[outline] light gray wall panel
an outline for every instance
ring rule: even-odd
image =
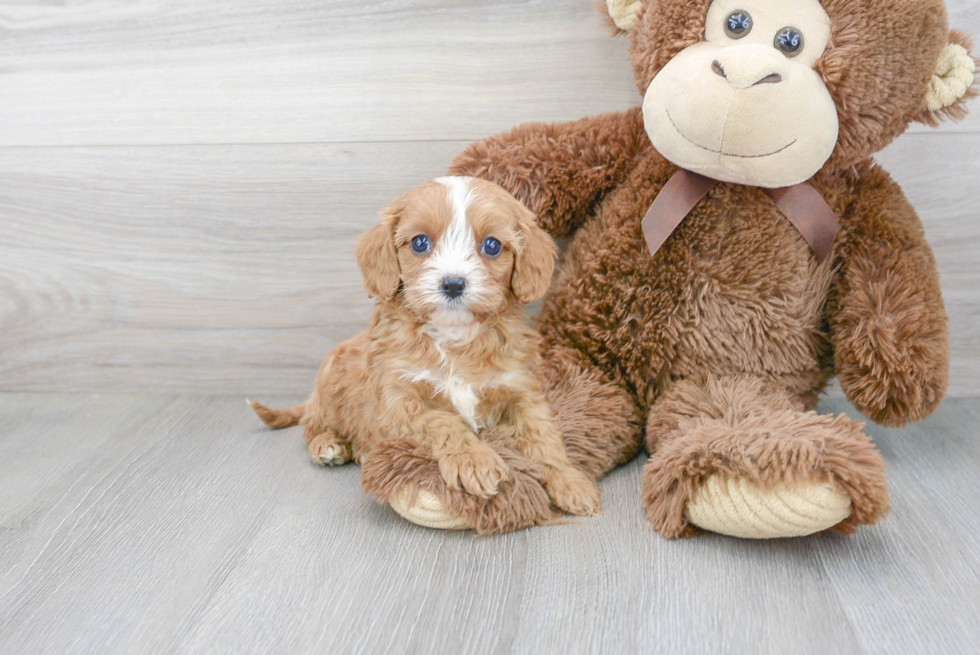
[[[460,2],[429,0],[317,1],[305,3],[94,0],[74,3],[0,2],[0,389],[63,390],[139,389],[232,393],[303,392],[326,349],[359,330],[370,311],[351,252],[354,241],[392,198],[443,169],[468,142],[528,120],[565,120],[633,105],[639,101],[627,60],[627,39],[612,39],[588,0]],[[952,325],[954,395],[980,394],[980,231],[975,200],[980,176],[980,109],[966,121],[932,130],[917,126],[879,157],[919,209],[938,257]],[[950,1],[952,25],[980,34],[980,0]]]

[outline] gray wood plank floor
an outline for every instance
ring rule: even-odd
[[[645,522],[638,496],[641,460],[617,470],[603,481],[605,513],[600,517],[490,538],[425,530],[409,524],[361,493],[356,466],[324,471],[308,462],[298,430],[272,432],[258,424],[240,398],[143,395],[81,395],[0,393],[0,653],[274,653],[791,652],[974,652],[980,635],[980,473],[980,400],[949,401],[925,423],[898,431],[868,426],[888,462],[894,511],[882,524],[851,537],[832,535],[774,542],[746,542],[714,536],[665,542]],[[844,401],[827,401],[823,410],[854,412]]]

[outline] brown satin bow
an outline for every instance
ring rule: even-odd
[[[642,221],[642,230],[651,256],[656,253],[670,235],[697,204],[719,181],[680,168],[668,181],[659,193]],[[793,186],[764,190],[774,201],[776,206],[793,224],[810,246],[819,262],[823,262],[829,254],[836,236],[839,220],[822,196],[811,184],[805,182]]]

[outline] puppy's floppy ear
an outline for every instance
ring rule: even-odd
[[[534,214],[521,204],[516,202],[517,222],[520,238],[519,247],[515,249],[515,258],[511,281],[511,288],[518,302],[526,304],[541,298],[549,289],[558,251],[557,245],[550,235],[536,224]]]
[[[363,277],[364,285],[370,297],[389,301],[396,295],[400,281],[400,269],[394,239],[394,231],[403,208],[401,201],[397,201],[385,211],[379,223],[361,236],[355,247],[355,252]]]

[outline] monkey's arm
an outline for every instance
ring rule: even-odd
[[[839,254],[843,262],[831,296],[831,334],[834,351],[834,366],[846,395],[860,411],[881,425],[898,426],[927,417],[941,402],[947,389],[949,370],[948,326],[934,256],[925,239],[919,218],[898,186],[879,168],[869,168],[855,192],[853,200],[841,223],[842,231]]]
[[[471,145],[454,160],[448,173],[484,178],[501,185],[537,214],[539,225],[557,238],[565,237],[581,225],[593,205],[612,187],[623,179],[629,170],[633,158],[645,138],[640,108],[634,108],[625,112],[609,113],[561,124],[529,123]]]

